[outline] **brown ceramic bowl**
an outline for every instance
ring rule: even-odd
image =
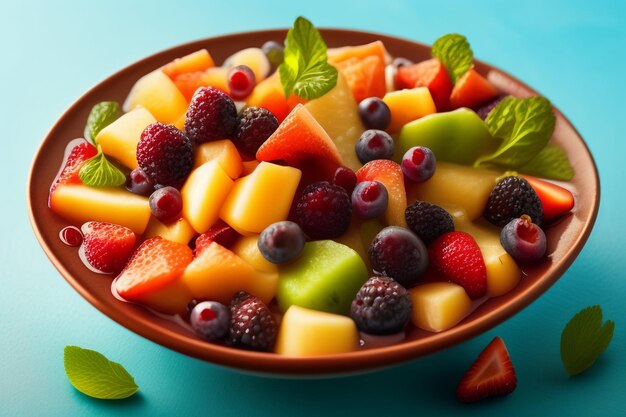
[[[557,110],[558,121],[554,141],[565,149],[576,171],[575,179],[569,184],[576,197],[574,212],[547,231],[549,257],[547,261],[525,271],[527,275],[515,289],[507,294],[487,301],[454,328],[440,333],[430,333],[411,327],[404,342],[387,347],[364,350],[346,354],[309,358],[290,358],[268,353],[243,351],[205,342],[171,321],[158,317],[142,307],[120,302],[111,293],[111,278],[88,271],[79,259],[76,249],[62,244],[57,235],[67,222],[53,214],[47,206],[48,191],[62,160],[65,146],[71,139],[82,136],[87,115],[95,103],[107,100],[123,101],[135,81],[143,75],[173,59],[206,47],[218,63],[234,52],[246,47],[257,46],[268,40],[283,41],[286,30],[269,30],[222,36],[193,42],[169,49],[141,60],[123,69],[94,87],[69,108],[55,124],[41,144],[32,164],[28,184],[28,205],[30,219],[39,242],[54,265],[75,290],[102,312],[125,327],[155,342],[185,354],[228,367],[272,375],[322,375],[350,373],[384,367],[417,358],[461,342],[485,331],[512,316],[545,292],[569,267],[581,250],[590,233],[596,217],[599,203],[599,185],[598,174],[591,155],[583,140],[568,120]],[[378,34],[346,30],[326,29],[321,32],[330,47],[361,44],[381,39],[393,56],[402,56],[418,61],[430,57],[430,47],[411,41]],[[476,61],[476,67],[503,91],[518,96],[536,94],[533,90],[518,80],[489,65]]]

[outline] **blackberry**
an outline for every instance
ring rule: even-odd
[[[449,232],[454,231],[454,225],[453,220],[450,214],[442,208],[436,205],[427,202],[417,201],[406,208],[405,213],[406,222],[411,230],[427,245],[443,234]]]
[[[209,86],[199,88],[194,94],[190,104],[186,113],[186,118],[184,126],[185,131],[188,136],[194,143],[199,144],[209,141],[227,138],[231,138],[237,123],[237,112],[236,107],[232,99],[226,94],[220,90]]]
[[[411,310],[411,301],[406,289],[390,277],[375,276],[368,279],[358,292],[351,306],[350,315],[361,331],[372,334],[390,334],[399,332],[404,328],[410,318]]]
[[[298,223],[306,234],[313,239],[331,239],[341,236],[348,228],[350,223],[352,212],[352,205],[351,198],[344,188],[330,183],[326,181],[322,181],[311,184],[304,188],[302,195],[298,199],[296,207],[296,214]]]
[[[247,157],[254,158],[258,149],[269,137],[277,129],[279,124],[277,119],[272,112],[264,108],[252,107],[248,107],[242,112],[233,137],[233,142],[241,153]]]
[[[527,181],[523,178],[515,176],[509,176],[499,181],[490,194],[488,199],[484,216],[487,220],[495,225],[502,227],[514,219],[525,215],[529,216],[536,225],[541,226],[543,215],[543,210],[541,202],[537,194]]]
[[[228,341],[232,346],[245,349],[261,351],[271,351],[275,343],[278,330],[278,326],[275,318],[267,306],[256,297],[244,291],[239,291],[234,297],[230,305],[230,320]]]

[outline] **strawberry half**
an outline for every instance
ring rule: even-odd
[[[218,220],[214,225],[210,227],[208,231],[198,236],[195,243],[195,250],[194,252],[196,257],[212,242],[216,242],[222,246],[228,248],[233,245],[240,235],[230,226],[221,220]]]
[[[97,154],[96,148],[91,144],[83,139],[75,139],[68,144],[65,153],[67,156],[61,168],[50,189],[50,193],[51,195],[59,184],[80,184],[79,173],[80,169],[85,162]]]
[[[524,175],[524,178],[534,190],[539,198],[543,209],[543,221],[548,222],[555,220],[572,210],[574,206],[574,197],[570,191],[556,184],[535,177]]]
[[[469,296],[473,299],[479,298],[485,295],[487,288],[486,268],[482,254],[478,245],[472,236],[464,232],[454,231],[443,234],[432,243],[428,248],[430,261],[437,269],[453,282],[463,287]]]
[[[115,224],[92,221],[82,225],[81,230],[84,236],[82,249],[88,263],[94,268],[105,273],[118,273],[123,269],[131,255],[135,246],[136,240],[136,235],[128,228]]]
[[[507,350],[504,343],[500,337],[496,337],[492,341],[480,354],[461,380],[457,388],[456,395],[458,400],[466,403],[475,402],[487,398],[507,395],[515,390],[517,383],[515,372]]]

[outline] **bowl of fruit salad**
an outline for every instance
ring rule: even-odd
[[[317,29],[300,17],[291,29],[241,33],[197,41],[160,52],[126,67],[94,87],[69,108],[48,133],[34,159],[28,183],[29,216],[38,240],[57,270],[85,299],[118,323],[155,342],[185,354],[236,369],[276,375],[330,375],[371,370],[411,360],[476,336],[518,312],[548,289],[577,257],[592,229],[599,203],[598,173],[587,146],[571,124],[548,100],[507,73],[474,59],[468,41],[458,33],[442,36],[431,46],[383,35],[349,30]]]

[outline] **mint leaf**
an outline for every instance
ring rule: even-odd
[[[294,27],[289,29],[285,43],[284,60],[278,69],[281,82],[287,98],[293,93],[297,96],[308,100],[320,97],[329,91],[337,84],[337,70],[327,62],[327,47],[321,35],[311,22],[302,17],[298,17],[294,23]]]
[[[453,84],[473,66],[473,53],[469,43],[464,35],[456,34],[447,34],[437,39],[431,49],[432,56],[438,58],[443,64]]]
[[[88,117],[84,132],[85,139],[91,142],[95,145],[97,145],[96,138],[97,134],[104,128],[116,120],[120,115],[120,105],[116,102],[108,101],[97,103],[92,109]]]
[[[86,185],[93,187],[113,187],[123,185],[126,181],[126,177],[117,167],[107,160],[99,145],[98,147],[98,154],[95,156],[87,160],[80,169],[79,174],[80,180]]]
[[[574,170],[570,163],[566,153],[562,148],[552,144],[548,144],[529,162],[519,168],[520,172],[536,176],[555,180],[568,181],[574,177]]]
[[[71,384],[79,391],[88,396],[100,399],[123,399],[131,396],[136,393],[139,389],[135,382],[133,377],[128,373],[122,365],[111,361],[101,354],[95,351],[74,346],[66,346],[64,350],[64,366],[66,374]]]
[[[507,97],[492,110],[485,121],[492,136],[497,137],[503,140],[501,146],[492,154],[483,156],[477,159],[473,166],[494,165],[508,169],[518,169],[532,160],[548,143],[553,133],[556,121],[550,102],[543,97],[537,96],[523,99]]]
[[[600,306],[596,305],[582,310],[573,317],[568,323],[564,329],[561,336],[561,358],[567,372],[571,376],[581,373],[594,364],[597,359],[607,348],[612,338],[614,331],[614,323],[609,320],[602,325],[602,311]]]

